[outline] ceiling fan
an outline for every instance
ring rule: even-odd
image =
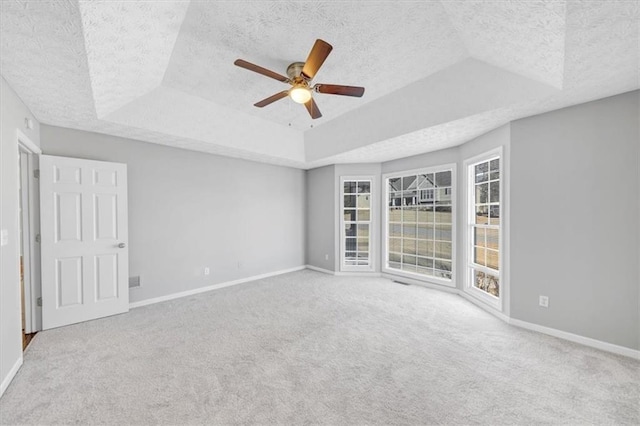
[[[290,89],[280,92],[258,102],[254,106],[261,108],[288,96],[296,103],[304,104],[313,120],[322,116],[312,96],[312,92],[355,97],[362,97],[365,89],[361,87],[317,83],[311,86],[311,82],[333,48],[330,44],[320,39],[317,39],[308,56],[306,62],[294,62],[287,67],[287,77],[241,59],[234,61],[235,65],[291,85]]]

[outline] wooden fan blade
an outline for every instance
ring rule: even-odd
[[[309,80],[313,79],[319,69],[327,58],[333,47],[329,44],[321,39],[317,39],[312,48],[306,61],[302,71],[303,76]]]
[[[348,96],[358,97],[362,97],[365,91],[364,87],[349,86],[326,84],[317,84],[314,86],[314,90],[320,93],[329,94]]]
[[[312,98],[304,104],[309,113],[312,118],[312,119],[316,119],[322,117],[322,115],[318,107],[313,98]]]
[[[282,75],[267,69],[251,63],[241,59],[237,59],[234,63],[235,65],[246,69],[266,76],[277,80],[283,82],[288,82],[288,78]]]
[[[276,101],[288,96],[288,91],[282,91],[258,102],[254,104],[254,106],[259,107],[263,107],[268,105]]]

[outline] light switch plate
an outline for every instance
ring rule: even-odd
[[[0,232],[0,245],[3,246],[7,245],[8,243],[8,230],[6,229],[2,229]]]

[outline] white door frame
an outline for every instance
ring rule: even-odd
[[[38,157],[43,151],[28,137],[20,129],[16,129],[16,135],[20,163],[18,181],[21,187],[19,195],[22,199],[22,240],[24,268],[24,297],[25,333],[32,333],[41,329],[41,310],[37,305],[37,301],[41,294],[40,257],[40,247],[35,238],[39,233],[39,207],[38,186],[35,181],[35,172],[38,166]],[[22,155],[26,156],[24,163]]]

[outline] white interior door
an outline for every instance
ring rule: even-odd
[[[128,275],[127,169],[124,164],[42,155],[40,159],[42,312],[43,330],[126,312],[129,304]]]

